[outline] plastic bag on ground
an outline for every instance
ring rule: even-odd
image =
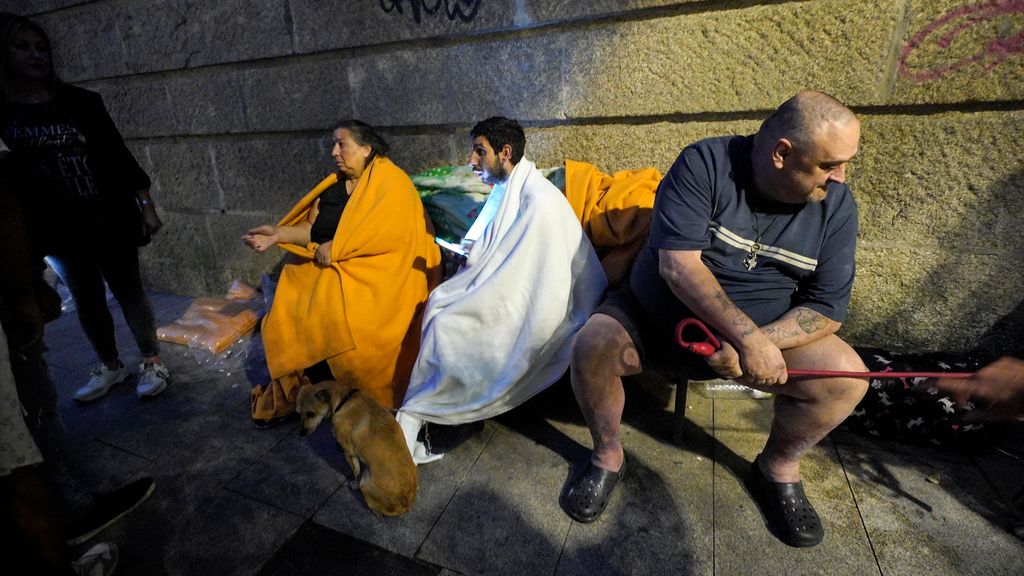
[[[200,297],[195,299],[179,319],[168,325],[157,328],[157,337],[161,340],[207,351],[212,354],[219,354],[238,341],[243,336],[255,331],[264,302],[255,288],[239,280],[234,280],[225,298]]]

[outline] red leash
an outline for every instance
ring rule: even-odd
[[[685,318],[677,325],[675,333],[677,345],[702,357],[709,357],[721,348],[721,343],[699,319],[693,318]],[[815,370],[786,370],[790,376],[848,377],[871,378],[910,378],[914,377],[935,378],[971,378],[975,373],[939,372],[858,372]],[[706,337],[706,341],[691,342],[683,339],[683,330],[689,326],[693,326],[700,329]]]

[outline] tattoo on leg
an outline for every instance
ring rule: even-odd
[[[629,362],[630,358],[629,356],[631,352],[635,355],[636,359],[638,359],[638,353],[635,347],[632,343],[625,343],[620,348],[618,354],[618,360],[621,370],[621,374],[625,374],[627,372],[633,367]]]

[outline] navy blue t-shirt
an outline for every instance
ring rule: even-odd
[[[767,325],[796,306],[808,307],[837,322],[845,320],[855,269],[854,259],[857,228],[857,206],[847,185],[831,182],[824,201],[801,204],[782,204],[759,194],[753,184],[751,174],[752,135],[705,139],[685,148],[658,187],[649,237],[632,270],[630,286],[645,310],[656,322],[672,324],[693,314],[676,298],[658,271],[658,250],[699,250],[703,260],[731,300],[759,326]],[[755,265],[749,270],[744,262],[760,234]]]

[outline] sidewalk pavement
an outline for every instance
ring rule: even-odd
[[[96,362],[73,312],[47,326],[48,361],[58,388],[74,456],[84,476],[99,489],[108,489],[145,474],[156,478],[156,493],[133,513],[93,539],[115,541],[122,551],[118,574],[131,575],[478,574],[523,576],[616,574],[731,575],[765,574],[1018,575],[1024,572],[1024,543],[1008,532],[1024,483],[1024,434],[1017,425],[999,448],[987,447],[970,454],[900,444],[837,431],[810,452],[803,466],[806,488],[826,526],[826,540],[814,549],[790,549],[770,534],[740,479],[766,438],[772,409],[770,400],[704,398],[693,389],[688,394],[684,447],[671,444],[674,385],[654,376],[629,382],[623,436],[630,468],[600,520],[590,525],[573,522],[558,504],[576,464],[586,457],[590,441],[566,380],[503,417],[455,430],[436,431],[437,441],[454,446],[441,461],[421,466],[419,496],[409,515],[377,519],[345,484],[349,471],[327,426],[306,438],[299,438],[297,421],[258,431],[249,419],[249,391],[255,374],[240,361],[221,363],[235,370],[219,371],[182,346],[165,345],[162,355],[174,378],[168,390],[154,399],[137,399],[133,377],[93,404],[77,405],[70,398]],[[189,306],[188,297],[153,293],[158,325],[174,320]],[[134,370],[140,360],[116,304],[112,302],[123,359]]]

